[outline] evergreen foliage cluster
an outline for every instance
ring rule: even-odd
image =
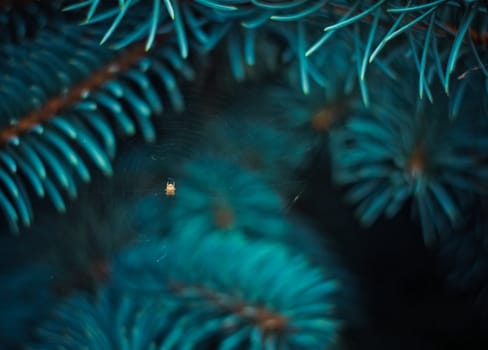
[[[208,349],[325,350],[378,348],[377,337],[388,347],[440,348],[487,340],[488,285],[488,3],[481,0],[381,1],[337,0],[92,0],[0,1],[0,184],[0,308],[0,349]]]

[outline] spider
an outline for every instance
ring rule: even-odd
[[[176,188],[174,179],[170,178],[169,177],[166,183],[165,192],[166,196],[175,196]]]

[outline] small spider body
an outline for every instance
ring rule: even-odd
[[[175,182],[174,179],[170,178],[169,177],[166,183],[165,192],[166,197],[167,196],[175,196],[176,190]]]

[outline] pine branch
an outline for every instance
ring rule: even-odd
[[[74,296],[57,309],[51,321],[46,322],[40,329],[40,340],[32,349],[63,345],[68,349],[87,347],[91,349],[117,349],[124,345],[129,349],[145,348],[186,349],[211,349],[218,345],[220,349],[236,349],[267,346],[270,350],[285,346],[322,348],[327,347],[335,341],[341,323],[335,315],[335,296],[341,288],[330,269],[326,271],[309,265],[304,257],[291,255],[283,246],[270,243],[248,241],[238,234],[228,237],[209,233],[196,240],[191,240],[187,234],[184,238],[174,238],[134,248],[122,255],[116,266],[117,281],[106,289],[101,289],[99,299],[93,301],[85,296]],[[209,260],[209,254],[220,258]]]
[[[160,115],[163,110],[161,89],[165,90],[173,108],[179,112],[184,108],[183,99],[177,85],[176,75],[180,74],[189,80],[194,76],[191,67],[174,53],[170,41],[165,41],[165,45],[148,54],[138,42],[119,53],[100,46],[93,42],[94,29],[85,30],[65,23],[55,30],[41,30],[35,39],[19,45],[5,45],[2,49],[10,58],[2,68],[2,90],[0,94],[0,111],[4,126],[0,132],[0,139],[3,144],[0,173],[5,192],[0,193],[0,203],[12,231],[19,232],[19,222],[29,227],[33,217],[28,191],[23,187],[28,183],[38,197],[48,196],[60,213],[67,209],[61,192],[66,192],[70,198],[76,198],[77,194],[75,173],[85,182],[90,181],[91,175],[85,159],[89,160],[108,176],[112,174],[111,160],[116,154],[116,135],[131,136],[139,129],[146,141],[151,143],[155,138],[155,131],[150,117]]]
[[[463,213],[472,209],[473,201],[467,199],[488,192],[487,164],[486,152],[488,145],[484,139],[488,126],[481,112],[483,105],[475,98],[477,86],[463,86],[466,91],[463,104],[459,106],[456,100],[450,101],[437,89],[436,105],[412,97],[413,83],[406,79],[400,84],[379,84],[374,90],[371,107],[367,109],[360,105],[351,108],[351,116],[343,126],[331,132],[331,155],[333,159],[333,170],[336,183],[351,185],[346,196],[352,203],[358,203],[357,214],[361,222],[367,226],[372,225],[383,213],[388,217],[394,217],[409,200],[413,199],[413,208],[421,223],[424,240],[429,246],[434,243],[438,235],[442,236],[464,224]],[[457,113],[463,116],[456,118]]]

